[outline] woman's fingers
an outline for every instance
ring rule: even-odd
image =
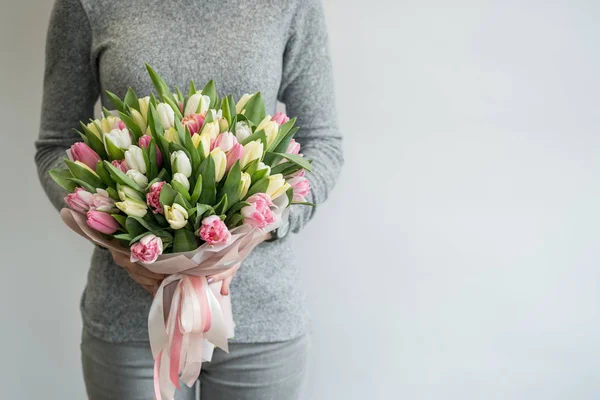
[[[229,287],[233,279],[233,276],[231,276],[224,279],[223,282],[221,290],[221,294],[224,296],[225,296],[229,295]]]
[[[240,262],[229,269],[218,273],[213,275],[207,276],[208,282],[210,283],[218,281],[223,280],[229,277],[233,277],[242,264]]]

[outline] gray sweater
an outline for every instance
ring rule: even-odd
[[[48,29],[41,124],[35,159],[41,182],[53,205],[58,209],[62,207],[65,194],[49,177],[48,170],[62,164],[66,149],[80,138],[71,129],[93,116],[93,107],[100,95],[104,107],[113,108],[103,92],[108,89],[122,97],[131,85],[140,98],[152,92],[152,85],[143,65],[149,62],[170,84],[185,88],[191,78],[200,86],[214,78],[220,95],[231,93],[238,99],[243,93],[262,92],[268,111],[273,114],[278,100],[286,104],[288,115],[297,117],[298,132],[296,139],[302,146],[301,153],[313,160],[314,173],[308,175],[313,192],[308,200],[318,205],[324,202],[334,185],[343,161],[340,136],[336,124],[333,83],[323,11],[319,0],[246,1],[242,0],[56,0]],[[243,264],[233,281],[231,290],[237,342],[267,342],[291,339],[306,332],[308,323],[302,287],[294,254],[293,234],[281,240],[260,245]],[[130,278],[124,269],[114,264],[109,252],[95,248],[81,305],[84,326],[95,336],[111,342],[147,340],[147,317],[152,298],[145,290]],[[298,233],[314,214],[315,208],[294,205],[291,215],[292,232]],[[81,244],[80,239],[73,235],[73,245]]]

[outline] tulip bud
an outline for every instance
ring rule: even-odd
[[[111,130],[110,132],[104,133],[104,139],[106,145],[106,141],[110,141],[113,145],[123,150],[127,150],[132,143],[131,137],[127,128],[121,129],[123,130],[115,129]]]
[[[299,174],[287,180],[289,184],[293,189],[293,197],[292,201],[297,202],[306,202],[306,198],[310,193],[310,184],[307,178],[303,174]]]
[[[299,154],[300,148],[301,147],[300,144],[295,141],[295,139],[291,139],[286,151],[287,154]]]
[[[227,170],[231,169],[231,168],[235,163],[237,161],[241,159],[243,153],[243,149],[244,147],[240,144],[238,143],[237,142],[229,152],[227,152]]]
[[[276,138],[279,130],[279,126],[276,122],[271,120],[271,118],[268,114],[259,124],[256,129],[256,131],[264,130],[266,136],[267,142],[267,148],[269,148]]]
[[[144,201],[136,200],[131,198],[127,198],[121,202],[114,203],[122,211],[129,216],[144,217],[147,212],[147,205]]]
[[[147,264],[150,264],[156,261],[163,251],[163,243],[161,238],[156,236],[153,234],[148,234],[139,241],[130,247],[130,260],[132,263],[139,262]]]
[[[113,116],[109,116],[101,119],[97,119],[87,124],[87,128],[93,132],[98,138],[102,138],[104,133],[110,132],[113,129],[123,129],[124,125],[122,121],[117,117]]]
[[[192,142],[195,148],[198,148],[201,142],[203,151],[202,157],[207,157],[208,154],[210,150],[210,144],[211,140],[210,138],[210,134],[206,133],[204,133],[200,135],[195,133],[192,137]]]
[[[126,172],[126,175],[130,177],[137,184],[141,187],[144,188],[147,186],[148,182],[148,178],[142,173],[134,169],[131,169]]]
[[[172,181],[178,182],[180,184],[184,187],[186,191],[189,191],[190,187],[190,185],[189,181],[186,176],[181,173],[175,173],[173,176]]]
[[[251,129],[248,125],[247,123],[242,121],[243,122],[237,122],[236,125],[236,132],[235,134],[239,142],[241,142],[246,139],[246,138],[252,134],[252,130]]]
[[[245,146],[244,144],[242,159],[241,157],[241,167],[243,168],[252,161],[256,159],[261,159],[263,154],[264,147],[262,141],[258,140],[247,143]]]
[[[216,121],[222,118],[222,110],[218,110],[212,109],[210,111],[212,115],[213,121]]]
[[[87,212],[87,218],[86,222],[91,228],[102,233],[107,234],[112,234],[118,230],[119,225],[116,219],[109,214],[103,212],[97,211],[92,211]]]
[[[284,113],[282,112],[278,112],[272,117],[272,121],[275,121],[278,125],[282,125],[287,122],[289,121],[289,117]]]
[[[151,140],[151,136],[146,134],[139,138],[138,145],[141,148],[148,148],[148,146]],[[158,146],[154,146],[156,147],[156,163],[159,169],[162,167],[162,154]]]
[[[174,174],[178,172],[182,174],[187,178],[191,177],[192,169],[191,164],[189,159],[186,153],[181,150],[177,150],[171,154],[171,163]]]
[[[207,111],[210,104],[210,96],[205,96],[199,93],[191,95],[186,104],[184,116],[189,116],[193,114],[203,114]]]
[[[253,95],[249,94],[244,94],[239,100],[237,104],[236,105],[236,113],[238,114],[242,114],[242,111],[244,107],[248,101]]]
[[[180,139],[178,131],[174,128],[170,128],[164,132],[164,138],[169,142],[180,143]]]
[[[126,160],[122,159],[124,160],[114,160],[110,163],[114,166],[120,170],[125,173],[129,170],[129,166],[127,164]]]
[[[88,211],[93,205],[94,199],[94,194],[91,193],[82,188],[77,187],[74,192],[67,195],[64,199],[65,202],[69,208],[77,212],[84,213]]]
[[[157,110],[159,118],[164,129],[167,130],[174,126],[174,121],[175,115],[174,111],[168,104],[164,103],[157,104]]]
[[[213,144],[212,148],[221,148],[225,152],[229,152],[234,145],[238,143],[236,137],[230,132],[223,132],[218,136]]]
[[[283,194],[288,190],[290,186],[285,180],[281,174],[276,174],[269,177],[269,184],[267,189],[266,194],[270,196],[272,200],[276,199],[278,197]]]
[[[98,154],[85,143],[81,142],[77,142],[71,146],[70,150],[72,159],[75,161],[79,161],[95,171],[98,163],[101,159]]]
[[[187,224],[188,214],[186,209],[180,205],[175,203],[171,206],[166,205],[164,208],[165,217],[167,220],[171,228],[176,230],[183,228]]]
[[[139,109],[140,107],[140,112],[145,122],[146,120],[147,122],[147,117],[150,100],[150,96],[145,96],[147,97],[140,98],[138,99]]]
[[[242,172],[240,184],[239,189],[239,198],[242,199],[247,195],[249,188],[251,184],[251,178],[249,174],[245,172]]]
[[[224,132],[228,131],[229,127],[228,121],[226,119],[222,118],[220,119],[219,120],[219,128],[221,133]]]
[[[140,112],[132,108],[130,110],[131,112],[133,121],[139,126],[142,132],[145,132],[147,128],[146,120],[145,120]]]
[[[127,199],[133,199],[142,201],[144,199],[143,195],[136,190],[133,189],[128,186],[124,185],[117,184],[117,190],[120,200],[124,201]]]
[[[147,173],[146,172],[146,165],[142,149],[139,147],[134,145],[130,145],[128,149],[124,155],[126,161],[129,168],[138,171],[143,174]]]
[[[115,206],[115,201],[111,198],[106,190],[98,188],[93,196],[93,207],[98,211],[109,213],[115,213],[119,211]]]
[[[220,132],[219,122],[218,121],[214,121],[207,124],[205,123],[202,130],[201,134],[206,134],[210,135],[211,140],[215,140],[219,134]]]
[[[215,181],[218,182],[222,179],[226,171],[227,159],[225,153],[220,148],[216,148],[209,154],[213,159],[215,166]]]

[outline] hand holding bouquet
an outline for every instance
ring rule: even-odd
[[[266,115],[265,106],[260,93],[242,96],[236,103],[231,95],[219,98],[212,80],[200,91],[190,82],[187,97],[177,88],[175,94],[153,69],[146,66],[158,94],[140,98],[130,88],[123,99],[109,92],[108,96],[116,109],[114,113],[104,108],[104,118],[82,123],[78,132],[84,141],[75,144],[67,151],[66,168],[49,171],[55,182],[71,193],[64,199],[68,207],[61,211],[61,216],[70,228],[97,244],[123,254],[153,272],[169,275],[162,283],[154,299],[149,318],[150,339],[155,360],[155,389],[157,398],[171,398],[180,378],[190,386],[197,378],[203,360],[209,360],[214,344],[227,351],[227,338],[233,335],[229,299],[219,296],[219,285],[208,285],[204,277],[227,269],[243,260],[255,246],[262,242],[266,233],[275,229],[287,219],[290,204],[304,204],[310,189],[304,171],[311,171],[311,162],[301,157],[299,145],[293,138],[298,129],[285,114]]]

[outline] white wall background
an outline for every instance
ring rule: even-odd
[[[304,251],[305,280],[313,312],[314,327],[310,379],[304,400],[421,399],[597,399],[600,395],[600,323],[598,311],[600,196],[600,51],[598,47],[600,3],[592,1],[445,1],[325,0],[335,66],[340,124],[344,134],[347,164],[338,190],[298,240]],[[2,123],[1,260],[0,292],[2,360],[0,376],[3,398],[36,399],[79,399],[85,397],[79,363],[79,297],[84,285],[90,249],[64,227],[39,188],[33,162],[33,143],[38,129],[45,33],[52,1],[3,2],[0,14],[0,119]]]

